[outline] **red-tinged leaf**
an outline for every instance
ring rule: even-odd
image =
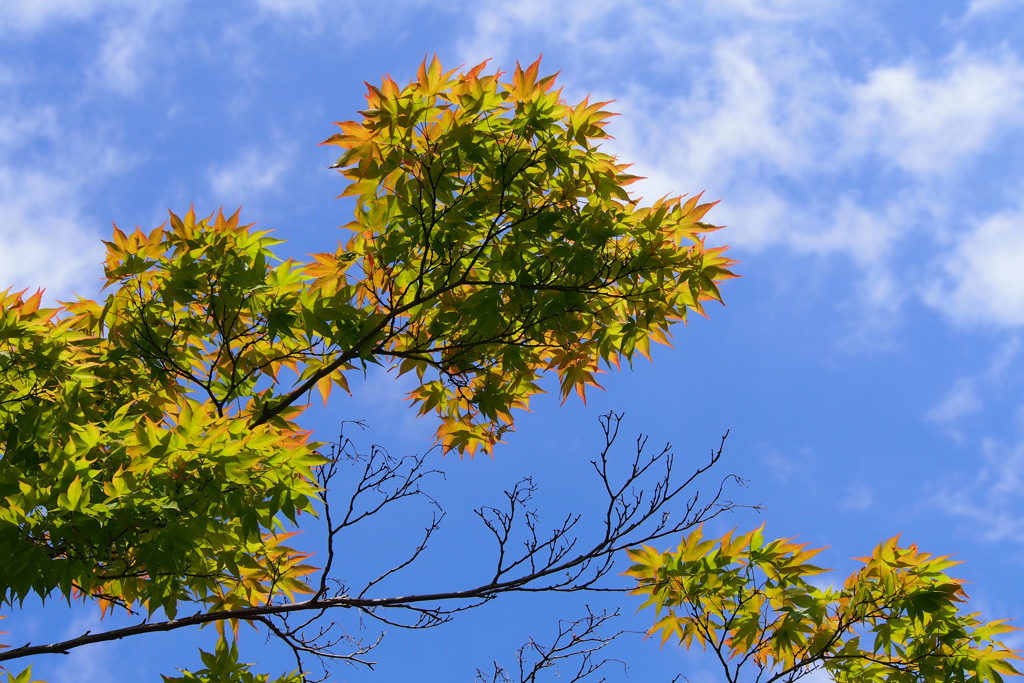
[[[347,379],[343,371],[339,370],[331,374],[332,381],[349,395],[352,395]]]
[[[715,206],[720,202],[719,201],[711,202],[699,205],[690,211],[687,212],[687,218],[697,223],[702,218]]]
[[[320,393],[325,407],[328,403],[328,400],[333,384],[332,380],[330,376],[323,376],[316,383],[317,388]]]
[[[386,75],[382,81],[382,83],[380,91],[386,99],[394,99],[400,94],[401,90],[400,86],[394,81],[390,75]]]
[[[540,63],[543,56],[539,56],[537,60],[536,60],[528,66],[523,77],[523,79],[526,83],[535,84],[538,76]]]
[[[36,313],[42,300],[43,290],[41,289],[37,289],[34,294],[23,302],[20,308],[20,313],[23,315],[30,315]]]
[[[425,88],[429,86],[430,80],[430,75],[428,75],[427,62],[425,58],[418,67],[417,76],[417,82]],[[436,53],[430,66],[430,70],[433,71],[434,64],[437,60]]]
[[[680,208],[681,214],[688,215],[697,205],[700,199],[703,195],[703,191],[689,198]],[[673,200],[678,203],[683,197],[678,197]],[[663,200],[668,199],[665,196]]]
[[[385,96],[381,89],[376,86],[371,84],[368,82],[363,82],[367,89],[366,99],[372,108],[376,108]]]
[[[542,78],[538,82],[538,88],[543,92],[547,92],[555,83],[561,71],[558,72]],[[539,66],[540,58],[535,63]]]
[[[480,74],[490,61],[490,58],[488,58],[478,64],[467,72],[464,78],[467,82],[474,83],[479,80]]]
[[[184,231],[184,225],[180,217],[174,213],[169,211],[169,218],[172,228],[175,232],[175,233],[181,235]],[[115,228],[115,232],[121,232]],[[123,233],[121,233],[122,237],[123,239]]]

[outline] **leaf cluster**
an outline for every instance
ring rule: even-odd
[[[742,667],[753,665],[759,681],[792,681],[821,667],[836,681],[854,683],[877,681],[916,683],[952,681],[1001,683],[1003,675],[1018,675],[1012,660],[1021,659],[1018,652],[1009,649],[995,637],[1016,630],[1004,621],[981,622],[978,614],[962,614],[959,608],[966,598],[961,581],[948,576],[944,570],[958,563],[919,551],[915,544],[902,548],[897,537],[879,544],[840,588],[820,588],[808,579],[827,571],[809,562],[819,551],[784,539],[765,541],[762,528],[734,537],[731,531],[720,539],[705,539],[700,528],[687,535],[676,551],[662,553],[649,546],[628,551],[634,564],[626,574],[638,581],[633,593],[646,597],[642,607],[653,606],[659,618],[649,633],[660,634],[663,644],[673,639],[688,648],[696,644],[715,651],[729,681],[739,681]]]
[[[108,246],[107,285],[112,290],[103,305],[82,298],[59,309],[39,309],[40,294],[6,293],[0,303],[0,468],[0,550],[7,560],[0,568],[3,602],[21,602],[29,595],[93,596],[109,606],[160,608],[173,618],[180,601],[208,603],[212,608],[226,609],[264,601],[272,590],[304,591],[302,555],[283,546],[282,522],[310,509],[317,490],[310,469],[324,461],[303,431],[283,413],[258,424],[254,419],[266,392],[256,391],[256,383],[301,350],[302,340],[275,338],[271,322],[298,276],[286,268],[270,269],[266,264],[266,239],[237,224],[237,216],[197,222],[191,211],[182,219],[172,215],[171,229],[126,235],[118,229]]]
[[[313,592],[303,579],[314,570],[288,540],[300,517],[323,503],[317,471],[329,460],[297,421],[312,390],[327,397],[373,363],[419,379],[409,397],[423,414],[436,414],[440,444],[463,455],[490,450],[513,425],[513,408],[525,409],[546,372],[557,377],[563,398],[597,384],[596,374],[669,339],[669,328],[720,295],[717,284],[732,276],[723,248],[705,247],[707,202],[667,197],[644,207],[624,189],[635,180],[615,158],[598,150],[609,114],[602,103],[567,104],[536,62],[511,74],[444,71],[435,57],[403,88],[389,78],[369,89],[362,121],[340,123],[341,132],[325,142],[344,149],[337,165],[356,204],[344,244],[303,264],[274,257],[275,238],[220,212],[200,219],[192,209],[151,231],[114,229],[104,262],[105,296],[42,309],[42,292],[0,292],[0,520],[0,604],[19,605],[29,596],[97,599],[104,606],[164,613],[171,621],[184,603],[221,615]]]
[[[163,683],[303,683],[304,679],[298,671],[283,675],[272,680],[268,674],[254,674],[251,670],[252,664],[238,662],[239,655],[237,644],[221,637],[218,641],[214,652],[199,651],[204,668],[194,672],[182,671],[182,676],[162,676]]]
[[[345,149],[335,165],[351,183],[342,195],[356,197],[353,237],[334,254],[319,254],[310,273],[325,296],[340,294],[380,323],[378,333],[379,354],[398,359],[400,373],[414,372],[422,383],[409,395],[423,413],[434,412],[442,419],[438,435],[446,447],[472,453],[479,445],[489,450],[512,425],[511,408],[526,408],[543,372],[557,374],[563,399],[575,391],[582,397],[601,369],[649,352],[651,341],[668,343],[669,327],[710,299],[721,300],[717,283],[732,276],[721,248],[705,248],[702,234],[716,228],[700,221],[714,204],[669,197],[642,208],[625,188],[638,178],[627,173],[628,166],[599,150],[610,114],[601,103],[565,104],[552,76],[539,77],[539,62],[516,68],[509,83],[499,73],[484,74],[485,63],[461,74],[444,70],[436,59],[421,66],[417,79],[403,88],[387,77],[380,86],[369,86],[363,120],[339,123],[341,131],[325,142]]]

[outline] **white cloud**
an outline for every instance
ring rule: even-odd
[[[704,98],[688,96],[678,102],[684,115],[685,134],[689,147],[686,163],[705,176],[715,173],[716,166],[767,166],[784,173],[792,173],[806,166],[812,159],[809,139],[818,123],[809,88],[788,92],[784,84],[800,79],[807,65],[803,60],[776,48],[747,37],[720,42],[714,49],[710,82],[701,84],[701,89],[710,95]]]
[[[474,13],[472,37],[461,45],[461,55],[468,63],[493,55],[501,66],[541,48],[565,73],[566,97],[575,98],[589,88],[597,99],[617,99],[612,108],[624,115],[612,122],[607,150],[635,164],[633,171],[648,178],[630,188],[646,198],[705,190],[707,198],[724,200],[708,219],[730,227],[715,237],[746,250],[782,249],[792,255],[848,258],[857,268],[851,299],[876,318],[871,334],[891,326],[908,298],[952,294],[962,306],[968,289],[982,284],[1000,288],[980,309],[980,316],[1024,325],[1024,270],[1010,266],[1024,257],[1008,225],[999,230],[1002,253],[985,273],[976,268],[985,248],[995,246],[992,225],[935,260],[964,219],[960,201],[985,179],[979,162],[1019,143],[1024,127],[1024,64],[1015,52],[959,46],[940,59],[881,57],[881,61],[853,63],[826,42],[871,27],[872,15],[841,2],[801,3],[790,0],[626,3],[616,0],[587,3],[571,0],[553,6],[540,0],[511,3],[481,2]]]
[[[167,52],[166,45],[161,43],[156,34],[165,27],[161,21],[173,15],[181,0],[10,0],[0,4],[0,30],[16,31],[31,35],[41,34],[62,24],[95,22],[95,26],[82,31],[96,41],[95,60],[82,66],[92,81],[121,94],[130,94],[137,91],[154,58]]]
[[[243,205],[249,206],[256,203],[260,197],[266,194],[279,192],[281,180],[291,165],[294,154],[293,150],[283,145],[278,145],[272,148],[260,148],[252,147],[242,152],[233,160],[211,167],[207,172],[212,190],[214,203],[232,207]]]
[[[469,33],[471,39],[462,41],[459,51],[464,61],[474,64],[490,57],[501,63],[507,60],[506,53],[517,32],[525,27],[533,27],[542,31],[548,27],[548,21],[558,24],[565,33],[567,43],[577,34],[575,29],[581,21],[600,15],[608,3],[595,2],[590,12],[576,12],[578,0],[565,0],[556,4],[546,2],[542,0],[520,0],[516,2],[483,2],[477,5],[472,21],[473,27]]]
[[[847,301],[837,302],[844,308],[855,311],[855,324],[849,328],[849,338],[841,341],[839,350],[849,351],[879,348],[889,343],[888,329],[909,294],[892,265],[893,255],[900,241],[906,238],[908,227],[919,210],[915,197],[900,195],[893,197],[880,206],[867,207],[850,196],[829,196],[828,201],[802,206],[782,195],[755,186],[740,192],[740,204],[728,200],[713,212],[712,220],[729,225],[726,241],[743,249],[761,251],[781,247],[793,254],[809,257],[837,257],[847,259],[856,266],[846,291]]]
[[[864,268],[871,268],[880,264],[891,249],[892,244],[899,235],[902,214],[908,210],[908,203],[903,200],[889,202],[883,206],[872,209],[862,205],[850,196],[830,197],[834,209],[825,223],[826,229],[809,231],[792,236],[792,244],[796,250],[822,254],[844,253]]]
[[[981,444],[982,462],[973,480],[960,478],[937,495],[933,502],[950,514],[967,520],[973,533],[988,541],[1016,540],[1024,542],[1024,519],[1019,512],[1024,506],[1024,443],[1006,445],[991,439],[984,439]]]
[[[1017,210],[993,215],[971,227],[970,231],[941,255],[939,271],[930,283],[925,286],[924,299],[956,324],[967,325],[980,323],[1009,327],[1024,325],[1024,212],[1023,206]]]
[[[1024,72],[1016,58],[988,62],[959,51],[951,56],[945,73],[931,77],[910,66],[876,68],[852,89],[821,56],[757,37],[748,36],[722,43],[710,51],[713,61],[692,86],[668,101],[640,91],[626,98],[628,127],[610,147],[624,158],[639,159],[638,172],[651,178],[636,185],[642,194],[654,197],[680,189],[709,189],[709,197],[726,199],[710,219],[730,225],[726,241],[743,248],[786,247],[797,253],[847,256],[862,271],[854,295],[879,321],[895,319],[903,301],[922,292],[893,264],[901,248],[914,236],[915,262],[933,252],[946,233],[937,218],[959,219],[949,188],[934,182],[937,172],[953,182],[980,156],[1013,130],[1024,129]],[[954,283],[954,306],[945,309],[957,317],[971,310],[1010,324],[1024,324],[1024,224],[1013,225],[1005,218],[987,225],[943,257]],[[909,173],[902,184],[893,185],[885,195],[864,200],[832,187],[808,200],[784,189],[789,181],[804,186],[860,171],[880,157]],[[966,301],[983,289],[987,300],[979,305]],[[938,277],[933,265],[921,280]]]
[[[943,398],[925,413],[925,420],[940,425],[945,425],[977,412],[981,409],[982,403],[977,394],[976,381],[971,378],[962,377],[957,379]]]
[[[724,201],[711,212],[707,219],[714,223],[728,226],[728,235],[726,241],[734,245],[741,245],[747,249],[758,251],[774,245],[785,235],[783,228],[794,223],[794,208],[790,202],[778,193],[763,187],[753,186],[747,188],[738,201]],[[654,195],[669,193],[669,187]],[[716,199],[720,196],[715,194],[708,198]]]
[[[986,406],[999,401],[1000,394],[1019,384],[1019,379],[1009,371],[1019,354],[1020,345],[1019,338],[1011,337],[1000,345],[989,360],[987,367],[981,372],[956,378],[943,397],[924,413],[924,420],[947,431],[955,440],[963,442],[964,437],[958,426],[964,419],[981,412]]]
[[[8,111],[0,116],[0,152],[9,153],[19,149],[31,143],[38,138],[46,136],[58,131],[56,110],[51,106],[26,108],[20,111],[14,111],[12,107],[8,107]]]
[[[102,29],[96,33],[99,44],[95,61],[89,68],[90,75],[94,81],[121,95],[135,94],[141,89],[147,79],[154,74],[156,64],[162,59],[167,59],[176,46],[184,42],[173,33],[182,30],[176,23],[183,0],[166,0],[149,2],[134,3],[119,11],[106,13]]]
[[[713,21],[746,25],[763,23],[773,25],[834,17],[842,7],[842,0],[822,0],[813,3],[797,0],[674,0],[638,3],[627,0],[563,0],[555,4],[544,0],[520,0],[513,2],[492,0],[472,3],[473,11],[472,28],[459,47],[464,60],[474,63],[491,56],[501,63],[524,56],[520,53],[509,54],[511,47],[521,51],[524,38],[545,42],[553,40],[579,56],[602,53],[614,59],[600,60],[603,67],[623,63],[633,67],[636,62],[623,60],[622,55],[636,56],[653,48],[664,56],[699,55],[708,49],[701,28]],[[573,67],[576,74],[595,62],[582,57]]]
[[[297,15],[309,17],[314,17],[318,15],[322,6],[322,0],[256,0],[256,4],[260,9],[282,15]]]
[[[827,53],[785,28],[763,31],[763,22],[824,20],[840,6],[834,2],[812,4],[783,0],[764,2],[735,0],[701,3],[663,2],[637,6],[612,0],[586,4],[586,11],[579,11],[575,0],[557,5],[557,10],[541,0],[525,0],[521,2],[482,5],[474,18],[473,41],[462,46],[468,62],[497,53],[500,63],[505,45],[521,43],[555,31],[567,54],[559,54],[560,63],[570,62],[574,78],[585,80],[589,64],[617,64],[623,60],[601,59],[610,45],[629,48],[632,55],[652,53],[645,67],[667,76],[650,80],[627,72],[607,74],[605,90],[618,100],[612,107],[625,115],[613,122],[612,133],[618,138],[606,146],[628,160],[639,160],[638,170],[649,178],[635,187],[643,196],[654,197],[687,189],[710,189],[715,197],[724,196],[727,190],[740,190],[729,203],[746,203],[742,197],[751,191],[778,209],[779,197],[763,180],[773,177],[801,178],[810,173],[836,169],[837,139],[842,131],[841,121],[850,115],[846,81],[839,76]],[[712,41],[680,34],[680,26],[700,20],[702,13],[736,19],[736,26],[719,32]],[[757,241],[767,241],[764,229],[756,229]],[[776,233],[791,228],[776,223]]]
[[[840,507],[847,510],[856,511],[863,511],[872,508],[875,502],[873,490],[862,482],[857,482],[851,484],[846,487],[846,495],[840,503]]]
[[[422,6],[433,15],[463,15],[467,10],[459,10],[457,2],[439,3],[426,0],[389,0],[385,2],[358,3],[345,0],[243,0],[244,11],[237,11],[230,26],[225,26],[223,35],[239,40],[240,44],[231,46],[233,52],[244,51],[244,61],[258,54],[260,62],[266,58],[258,34],[269,26],[276,31],[285,31],[291,41],[302,41],[314,38],[320,40],[326,35],[333,41],[337,51],[348,52],[366,49],[379,49],[383,30],[387,31],[386,40],[394,43],[398,52],[419,29],[416,21],[410,18],[417,16]],[[452,19],[449,23],[453,32],[457,30],[458,20]],[[447,38],[432,41],[440,47],[447,43]],[[230,59],[236,62],[240,59],[238,54],[230,54]]]
[[[853,110],[849,119],[846,144],[858,154],[872,152],[903,169],[923,176],[957,169],[966,160],[987,148],[1007,127],[1024,125],[1024,70],[1017,59],[1009,56],[997,61],[980,58],[965,51],[956,51],[950,56],[944,73],[934,76],[922,74],[922,69],[914,64],[878,67],[853,92]]]
[[[143,27],[137,24],[129,27],[120,27],[111,31],[102,44],[99,55],[93,68],[96,78],[108,87],[122,94],[129,94],[138,90],[142,80],[141,66],[145,59],[144,51],[149,42]]]
[[[43,31],[54,24],[78,21],[91,18],[99,14],[113,10],[121,10],[135,6],[150,4],[157,4],[155,0],[76,0],[7,0],[0,4],[0,27],[29,32]]]
[[[98,290],[103,249],[98,234],[89,229],[89,222],[77,208],[76,187],[60,177],[39,172],[0,167],[0,289],[11,287],[18,289],[44,287],[52,297],[65,298],[74,290],[88,295]]]
[[[118,675],[122,667],[117,660],[116,645],[110,642],[92,644],[87,647],[74,648],[59,662],[50,675],[55,681],[76,681],[76,683],[111,683],[123,679]],[[103,631],[108,626],[101,621],[100,614],[92,604],[87,607],[76,609],[62,635],[66,640],[86,633]]]
[[[29,289],[46,288],[48,301],[69,298],[73,292],[91,296],[100,288],[102,253],[101,233],[104,224],[95,221],[83,211],[83,193],[125,168],[131,161],[119,154],[116,148],[95,135],[90,139],[62,122],[59,109],[51,106],[18,107],[15,89],[4,92],[10,105],[0,118],[0,288]],[[64,171],[88,168],[88,173]]]
[[[138,90],[149,56],[159,52],[158,41],[152,40],[158,17],[166,17],[178,2],[122,0],[18,0],[0,4],[0,30],[9,34],[19,31],[42,42],[54,39],[45,32],[71,24],[80,23],[84,46],[92,49],[93,57],[82,64],[82,88],[71,92],[50,93],[47,104],[29,105],[22,102],[36,100],[35,88],[48,85],[35,83],[31,62],[19,62],[7,68],[1,80],[6,107],[0,117],[0,288],[46,288],[48,301],[70,298],[73,293],[94,296],[101,285],[103,250],[101,237],[107,235],[106,221],[96,221],[85,211],[86,192],[95,192],[105,181],[123,172],[131,163],[107,137],[106,132],[93,125],[87,131],[75,127],[77,106],[109,89],[126,94]]]
[[[1002,383],[1009,369],[1018,356],[1020,348],[1020,340],[1016,337],[1012,337],[1002,344],[993,356],[985,372],[985,376],[990,382],[997,383]]]
[[[703,4],[707,12],[716,15],[723,15],[728,17],[769,22],[796,21],[816,16],[825,16],[834,12],[840,7],[840,3],[834,0],[821,0],[817,2],[809,3],[804,0],[706,0]]]
[[[624,115],[611,126],[616,139],[605,145],[612,152],[637,164],[635,171],[648,178],[635,186],[636,192],[650,198],[687,191],[707,190],[710,198],[727,198],[712,219],[730,224],[731,242],[762,246],[786,239],[801,229],[794,219],[796,212],[807,218],[806,206],[797,211],[784,192],[773,187],[775,180],[793,179],[828,167],[830,154],[820,148],[832,141],[837,97],[828,66],[817,52],[797,49],[789,41],[746,34],[719,40],[660,91],[633,85],[612,107]],[[809,224],[822,225],[821,219]]]
[[[971,0],[970,4],[966,13],[966,17],[970,18],[985,14],[1008,9],[1018,6],[1017,0]]]

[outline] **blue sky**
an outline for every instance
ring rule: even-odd
[[[626,412],[625,432],[673,442],[679,455],[702,457],[728,428],[732,431],[719,474],[736,473],[751,482],[732,496],[765,512],[737,512],[716,527],[768,525],[768,533],[831,546],[822,563],[849,571],[849,560],[896,533],[932,552],[957,555],[976,607],[989,618],[1024,618],[1024,348],[1024,8],[1014,0],[957,1],[602,0],[350,3],[344,0],[258,0],[212,4],[179,0],[10,0],[0,5],[0,287],[46,287],[53,298],[95,293],[109,224],[150,229],[194,203],[199,214],[243,206],[243,217],[289,241],[281,253],[294,256],[333,249],[350,214],[330,148],[316,146],[362,106],[363,81],[410,79],[423,56],[436,53],[447,67],[489,59],[504,70],[543,54],[543,72],[561,71],[567,99],[615,100],[610,149],[648,179],[634,186],[643,197],[699,192],[722,201],[707,219],[729,226],[714,237],[731,245],[742,277],[724,286],[727,305],[677,331],[675,346],[621,374],[605,376],[588,406],[542,398],[493,459],[438,461],[448,475],[440,495],[451,511],[451,528],[412,583],[451,588],[474,583],[472,560],[489,549],[468,513],[525,474],[535,474],[551,521],[587,502],[567,495],[569,480],[587,490],[586,463],[601,443],[597,417],[611,408]],[[515,649],[531,635],[543,641],[559,616],[578,617],[587,598],[529,599],[512,596],[428,634],[389,632],[375,672],[339,666],[333,680],[470,680],[494,659],[512,665]],[[204,630],[107,645],[37,662],[37,673],[54,683],[147,680],[197,662],[194,644],[212,646],[213,634]],[[310,424],[330,435],[340,419],[367,419],[367,438],[399,453],[424,451],[434,427],[406,409],[401,385],[374,374]],[[628,661],[630,680],[716,680],[710,658],[624,637],[611,653]],[[50,605],[5,621],[8,643],[67,636],[102,627],[89,612]],[[357,572],[366,557],[387,557],[422,526],[424,510],[410,510],[353,541],[345,571]],[[290,668],[285,654],[252,633],[243,633],[243,659],[260,659],[272,673]],[[651,619],[622,600],[624,629],[642,629]]]

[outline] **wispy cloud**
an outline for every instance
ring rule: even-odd
[[[293,16],[297,15],[301,17],[311,18],[319,15],[323,4],[322,0],[256,0],[256,6],[262,10],[285,16]]]
[[[137,92],[143,81],[142,68],[146,58],[145,49],[151,44],[144,27],[139,22],[129,26],[120,26],[111,30],[101,44],[98,56],[93,67],[94,78],[105,86],[125,95]]]
[[[997,61],[984,58],[959,49],[947,58],[944,68],[937,73],[927,73],[924,68],[914,64],[878,67],[853,89],[853,107],[848,120],[847,145],[861,153],[867,151],[916,175],[924,176],[955,170],[965,161],[992,145],[998,137],[1009,129],[1024,126],[1024,70],[1016,56],[1006,55]]]
[[[17,289],[43,287],[53,295],[64,297],[74,290],[86,294],[98,289],[99,264],[102,259],[102,246],[97,233],[90,229],[90,221],[79,211],[75,186],[57,175],[0,167],[0,288],[11,286]]]
[[[122,678],[117,675],[121,669],[112,651],[114,647],[113,643],[100,643],[74,649],[53,669],[49,677],[56,681],[75,681],[79,683],[114,683]],[[89,611],[79,610],[70,620],[62,635],[63,638],[72,638],[85,633],[103,631],[106,625],[101,622],[99,612],[90,604]]]
[[[150,80],[159,77],[159,64],[173,59],[176,51],[186,44],[188,35],[180,25],[187,0],[165,0],[161,2],[145,2],[128,4],[124,10],[108,13],[98,34],[99,42],[97,56],[90,68],[90,75],[96,83],[123,96],[136,95]]]
[[[944,251],[938,259],[939,265],[924,292],[925,300],[943,313],[947,318],[960,325],[989,324],[1006,327],[1018,327],[1024,325],[1024,209],[1023,202],[1018,209],[992,215],[972,225],[967,233]]]
[[[0,27],[25,32],[41,32],[55,25],[84,20],[109,11],[122,11],[131,7],[156,3],[151,1],[136,2],[132,0],[9,0],[0,4]]]
[[[862,482],[850,483],[846,488],[846,495],[839,504],[842,509],[854,511],[864,511],[873,507],[875,502],[874,493],[871,488]]]
[[[168,46],[157,36],[172,29],[177,10],[186,0],[13,0],[0,4],[0,29],[30,37],[41,35],[49,30],[70,24],[91,25],[81,34],[95,41],[92,60],[83,62],[81,67],[91,83],[123,95],[136,94],[146,77],[152,74],[153,63],[168,54]]]
[[[968,522],[973,533],[988,541],[1012,540],[1024,543],[1024,519],[1019,512],[1024,506],[1024,442],[1005,444],[992,439],[984,439],[981,444],[982,460],[973,478],[961,478],[947,486],[934,498],[934,503],[951,515],[963,519]]]
[[[294,156],[294,150],[283,144],[279,144],[264,148],[250,147],[241,152],[232,160],[211,166],[207,171],[214,202],[227,206],[251,205],[258,204],[260,197],[269,194],[278,194],[282,189],[282,179],[290,167]]]
[[[8,104],[0,119],[0,288],[30,289],[46,288],[49,300],[68,298],[74,291],[89,296],[99,289],[103,249],[100,239],[108,224],[94,219],[85,210],[86,194],[130,165],[132,161],[95,131],[86,134],[63,121],[59,105],[20,105],[18,83],[12,83],[0,92]]]
[[[1012,8],[1018,5],[1015,0],[971,0],[965,16],[969,18]]]
[[[8,155],[17,152],[33,142],[37,138],[49,135],[57,130],[57,115],[54,106],[35,106],[20,108],[10,105],[14,88],[7,88],[5,93],[9,99],[7,111],[0,115],[0,154]]]
[[[823,41],[843,40],[839,19],[871,25],[870,11],[852,12],[850,3],[755,2],[740,0],[710,3],[651,2],[639,7],[616,0],[589,3],[583,12],[573,0],[555,6],[536,0],[513,3],[482,2],[474,14],[472,37],[461,45],[466,62],[494,55],[502,65],[535,49],[543,50],[574,79],[565,83],[570,96],[592,89],[600,99],[615,97],[614,109],[625,115],[613,122],[608,150],[636,163],[634,170],[648,178],[633,187],[646,198],[706,189],[708,198],[725,200],[709,218],[730,227],[723,239],[746,250],[782,249],[786,257],[844,257],[857,267],[857,280],[848,295],[875,318],[874,330],[893,325],[907,300],[920,298],[959,319],[1024,325],[1024,270],[1014,266],[1024,261],[1024,211],[1006,205],[1006,194],[982,182],[979,163],[1020,143],[1024,134],[1024,60],[1017,50],[963,43],[939,57],[876,56],[873,61],[842,61]],[[968,227],[961,202],[984,195],[989,216]],[[951,244],[950,235],[972,228],[966,240]],[[1012,176],[1000,182],[1024,186],[1024,178]]]
[[[1024,442],[1018,438],[1000,439],[987,436],[978,440],[978,448],[972,448],[968,471],[955,471],[939,488],[932,501],[949,514],[968,521],[973,531],[988,541],[1010,539],[1024,542],[1024,518],[1020,513],[1024,503]],[[961,443],[967,443],[965,422],[989,415],[998,408],[1009,415],[1011,424],[1020,417],[1018,393],[1024,376],[1019,370],[1021,341],[1015,336],[1000,344],[979,372],[957,378],[944,397],[925,413],[925,419],[945,430]]]
[[[941,425],[948,425],[977,412],[982,408],[982,402],[978,395],[977,382],[974,378],[962,377],[957,379],[942,399],[928,410],[925,415],[926,421]]]
[[[526,44],[551,42],[578,56],[572,67],[576,73],[587,72],[587,67],[628,69],[636,66],[635,58],[642,53],[656,52],[674,58],[689,55],[698,57],[707,50],[703,26],[710,23],[759,24],[797,23],[813,19],[826,20],[834,17],[844,4],[839,0],[824,0],[810,4],[799,0],[667,0],[639,3],[622,0],[564,0],[556,4],[541,0],[522,0],[512,3],[499,0],[484,0],[473,4],[472,29],[464,33],[459,52],[466,61],[478,61],[489,57],[503,63],[509,60],[526,58],[521,51]],[[609,58],[596,61],[586,57],[601,54]],[[671,71],[676,64],[664,63],[666,70]]]
[[[1014,361],[1019,357],[1020,343],[1018,337],[1012,337],[1000,344],[987,363],[987,367],[979,372],[957,377],[942,398],[926,411],[923,419],[942,428],[950,430],[952,435],[958,438],[963,437],[956,427],[963,419],[979,412],[985,407],[986,401],[997,400],[991,397],[1019,384],[1019,379],[1010,371]]]

